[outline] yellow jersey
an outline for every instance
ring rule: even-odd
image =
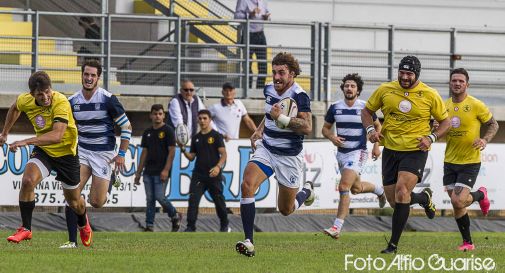
[[[365,107],[374,112],[380,109],[384,116],[384,121],[381,132],[384,136],[381,142],[386,148],[397,151],[410,151],[421,150],[417,147],[419,143],[417,138],[431,134],[430,121],[432,115],[437,120],[442,120],[448,117],[448,114],[444,102],[436,89],[432,88],[420,81],[416,87],[409,89],[405,89],[400,85],[398,81],[392,81],[380,85],[374,92],[368,100]]]
[[[18,110],[25,113],[32,124],[36,134],[38,136],[42,135],[51,131],[55,120],[63,120],[67,122],[67,127],[60,143],[42,146],[39,147],[52,157],[59,157],[67,155],[76,155],[77,151],[77,129],[69,101],[64,95],[56,91],[52,91],[52,101],[50,106],[41,106],[37,105],[34,97],[29,93],[24,93],[18,96],[16,104]]]
[[[488,122],[492,118],[492,114],[486,105],[481,101],[472,96],[468,95],[462,102],[456,103],[452,101],[452,97],[446,100],[446,104],[451,122],[451,127],[446,137],[447,142],[444,161],[453,164],[462,164],[481,163],[481,156],[480,149],[476,149],[472,147],[474,140],[480,138],[480,132],[481,124]]]

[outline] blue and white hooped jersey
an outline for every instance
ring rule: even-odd
[[[310,99],[306,92],[295,82],[293,85],[280,96],[276,92],[272,83],[266,85],[264,89],[265,102],[265,126],[262,141],[266,149],[267,149],[272,153],[280,155],[293,156],[297,155],[303,150],[303,145],[304,135],[296,133],[290,129],[281,129],[276,126],[274,121],[269,114],[271,110],[272,105],[287,97],[290,97],[296,101],[298,108],[298,112],[311,112],[310,103]]]
[[[346,104],[344,100],[338,100],[330,106],[325,117],[325,121],[329,123],[335,123],[336,134],[345,139],[343,147],[338,147],[338,152],[345,153],[360,149],[367,150],[367,144],[366,131],[363,127],[361,117],[361,111],[365,108],[366,102],[358,99],[354,103],[351,107]],[[374,113],[373,120],[378,119]]]
[[[128,121],[123,107],[116,97],[109,92],[102,88],[98,88],[88,102],[85,98],[80,90],[69,98],[73,113],[74,118],[77,124],[78,134],[78,145],[85,149],[93,151],[114,151],[116,141],[114,129],[114,125],[121,120]]]

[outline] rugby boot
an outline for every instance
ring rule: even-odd
[[[82,243],[85,247],[89,247],[90,246],[92,242],[93,232],[91,228],[87,214],[86,215],[86,225],[83,227],[78,227],[80,234],[81,241]]]
[[[475,249],[475,248],[474,244],[469,243],[465,241],[464,240],[463,244],[458,247],[458,250],[466,252],[466,251],[470,251]]]
[[[310,194],[304,202],[305,206],[309,206],[312,205],[315,200],[316,195],[315,195],[313,182],[309,181],[308,181],[304,184],[304,188],[309,190],[310,192]]]
[[[236,247],[236,251],[239,253],[248,257],[254,257],[255,255],[254,245],[252,243],[249,239],[245,239],[247,240],[237,242]]]
[[[31,240],[32,238],[32,234],[31,230],[29,230],[23,227],[19,227],[14,234],[8,237],[7,236],[7,241],[15,243],[19,243],[24,240]]]
[[[432,190],[429,188],[424,188],[422,192],[423,193],[427,195],[428,199],[428,200],[427,204],[420,205],[424,208],[426,216],[430,219],[432,219],[435,217],[436,209],[435,205],[432,201]]]
[[[481,187],[477,190],[480,191],[484,194],[484,198],[483,199],[479,201],[479,205],[484,216],[487,216],[489,212],[490,208],[490,202],[488,198],[487,190],[485,187]]]

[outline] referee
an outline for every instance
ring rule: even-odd
[[[446,107],[438,91],[419,80],[422,65],[416,56],[406,56],[400,61],[398,73],[398,80],[384,83],[378,87],[366,103],[365,110],[361,112],[363,125],[366,129],[370,142],[379,142],[384,145],[382,161],[382,170],[384,190],[388,201],[394,210],[392,221],[392,234],[387,247],[381,253],[396,253],[398,243],[409,216],[411,204],[420,204],[425,210],[427,216],[431,219],[435,216],[435,207],[431,200],[432,194],[431,189],[425,188],[420,194],[412,192],[417,183],[421,182],[428,154],[431,144],[448,131],[450,124]],[[385,117],[381,132],[376,131],[373,125],[372,115],[380,109]],[[441,125],[431,133],[430,119],[432,115]]]

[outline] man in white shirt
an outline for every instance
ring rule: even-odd
[[[224,136],[225,141],[229,141],[231,139],[239,139],[239,134],[241,121],[243,120],[246,126],[253,132],[257,129],[253,121],[249,116],[245,107],[241,101],[237,99],[235,99],[236,93],[235,87],[231,83],[227,82],[222,86],[222,93],[223,97],[219,103],[212,105],[209,109],[218,132]]]
[[[252,23],[249,26],[249,41],[252,46],[250,49],[249,56],[250,60],[255,53],[258,67],[258,71],[257,86],[258,89],[263,89],[265,85],[265,75],[267,72],[266,49],[266,38],[264,34],[264,24]],[[270,12],[267,6],[267,0],[238,0],[234,16],[235,19],[266,20],[264,21],[270,20]],[[250,78],[249,84],[251,88],[252,78]],[[261,47],[255,47],[254,45],[257,45]]]
[[[168,113],[167,124],[175,128],[182,123],[186,125],[190,134],[189,138],[190,137],[196,134],[198,129],[198,120],[197,122],[198,115],[198,111],[206,108],[202,101],[195,93],[195,88],[193,83],[189,80],[183,80],[181,83],[180,93],[173,98],[169,103],[168,108]]]

